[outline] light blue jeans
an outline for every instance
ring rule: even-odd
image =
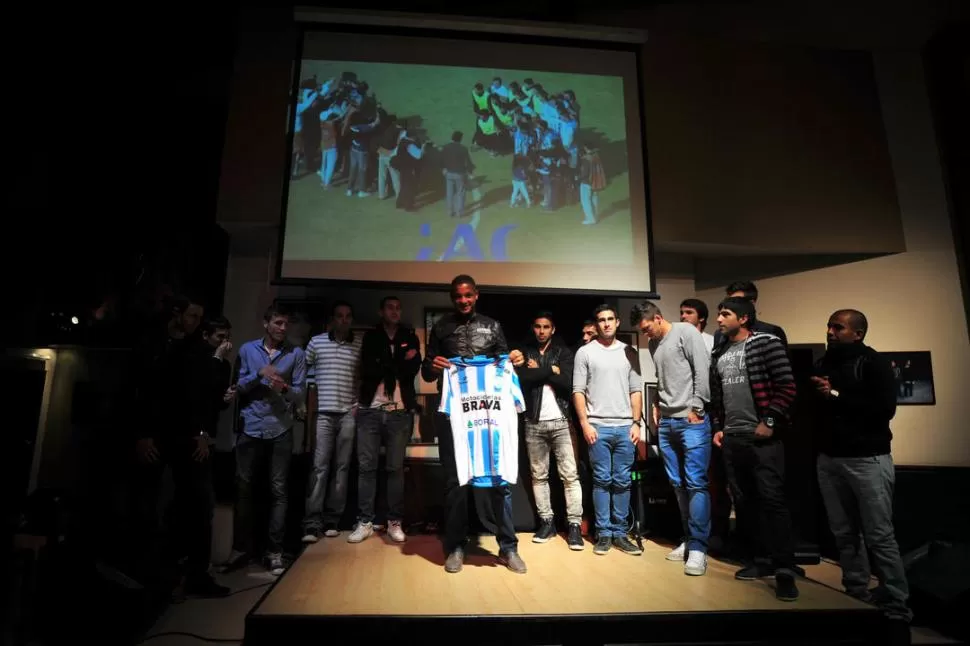
[[[659,445],[668,479],[675,493],[680,511],[687,549],[706,553],[711,529],[711,508],[707,477],[712,449],[712,432],[709,417],[705,416],[700,424],[690,424],[687,418],[662,417],[660,421]]]

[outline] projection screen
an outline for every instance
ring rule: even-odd
[[[279,275],[280,281],[358,281],[410,285],[441,285],[459,273],[471,273],[481,285],[506,288],[642,294],[653,292],[647,187],[637,49],[600,42],[579,47],[457,37],[452,38],[340,32],[305,26],[294,75],[287,127],[290,154],[285,185]]]

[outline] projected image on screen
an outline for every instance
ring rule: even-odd
[[[525,57],[516,68],[400,62],[400,55],[383,60],[319,59],[307,48],[298,69],[297,94],[291,98],[292,159],[287,191],[283,264],[310,268],[313,263],[376,263],[411,264],[502,263],[515,268],[566,266],[622,269],[635,265],[638,252],[643,252],[644,207],[633,213],[629,132],[629,90],[622,75],[558,72]]]

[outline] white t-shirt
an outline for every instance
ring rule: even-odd
[[[701,332],[702,337],[706,347],[709,353],[713,352],[714,340],[714,336],[706,332]]]
[[[516,483],[518,472],[518,414],[524,412],[526,408],[518,377],[506,354],[497,359],[481,356],[468,359],[450,359],[452,366],[443,374],[440,412],[449,415],[459,484],[481,487],[492,487]]]

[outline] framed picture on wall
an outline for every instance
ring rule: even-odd
[[[898,405],[935,405],[935,393],[930,351],[909,351],[907,352],[881,352],[890,362],[894,375]]]

